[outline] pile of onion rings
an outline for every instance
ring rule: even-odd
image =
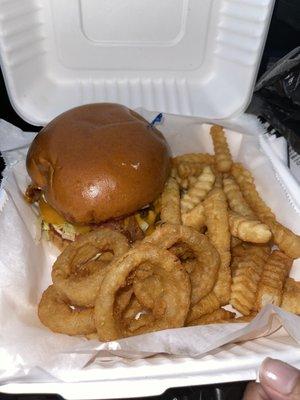
[[[67,246],[54,263],[52,271],[53,284],[43,293],[37,312],[42,323],[54,332],[72,335],[83,335],[89,338],[97,337],[100,341],[109,341],[149,332],[185,326],[192,306],[213,289],[219,266],[219,255],[206,236],[187,226],[163,224],[141,242],[135,244],[130,247],[125,236],[118,232],[104,228],[83,235]]]

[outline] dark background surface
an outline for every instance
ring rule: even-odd
[[[300,45],[300,0],[277,0],[276,3],[264,53],[258,75],[259,77],[263,73],[275,62],[291,50]],[[242,394],[245,388],[246,382],[233,383],[220,385],[188,387],[184,388],[170,389],[161,396],[152,397],[148,399],[163,400],[180,399],[189,400],[238,400],[242,398]],[[2,75],[0,77],[0,117],[27,131],[38,131],[38,127],[29,125],[16,114],[10,104],[5,87]],[[21,400],[47,400],[53,400],[62,399],[60,396],[42,394],[34,395],[8,395],[0,393],[0,400],[12,399]],[[3,168],[3,161],[0,157],[0,172]]]

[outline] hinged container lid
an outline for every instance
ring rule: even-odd
[[[206,119],[226,119],[244,111],[251,97],[254,82],[266,36],[274,0],[75,0],[1,0],[0,5],[0,45],[1,63],[11,102],[21,117],[32,124],[43,125],[64,110],[81,104],[93,102],[120,102],[132,108],[140,107],[169,113],[202,117]]]

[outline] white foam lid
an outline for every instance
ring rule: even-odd
[[[227,119],[244,111],[250,99],[266,36],[274,0],[80,0],[76,1],[62,0],[1,0],[0,5],[0,43],[1,65],[12,105],[23,119],[35,125],[43,125],[63,111],[80,104],[105,101],[122,103],[132,108],[140,107],[169,113],[202,117],[206,119]]]

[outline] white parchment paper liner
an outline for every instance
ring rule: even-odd
[[[198,357],[227,343],[248,340],[272,333],[282,326],[294,340],[300,343],[300,317],[287,313],[276,307],[268,306],[249,324],[228,324],[193,327],[162,331],[107,343],[103,343],[52,333],[41,324],[37,316],[37,306],[42,292],[51,282],[51,266],[57,254],[56,250],[47,243],[38,241],[36,217],[32,209],[24,201],[22,195],[29,181],[25,166],[25,159],[28,145],[34,137],[35,133],[26,133],[1,120],[0,125],[0,149],[3,153],[7,165],[0,194],[0,366],[0,382],[9,382],[26,375],[32,375],[36,381],[45,379],[44,373],[50,374],[57,379],[65,381],[80,380],[81,373],[87,365],[91,366],[96,358],[98,365],[114,357],[141,358],[160,353],[182,356]],[[243,162],[251,171],[255,177],[257,186],[263,197],[275,212],[279,221],[300,234],[300,217],[294,195],[300,197],[300,189],[295,188],[292,196],[282,181],[279,181],[270,158],[259,148],[263,130],[255,118],[244,117],[227,124],[227,136],[234,159]],[[209,135],[209,125],[194,118],[186,118],[165,115],[163,123],[160,128],[165,135],[174,154],[190,152],[212,152],[212,145]],[[299,260],[295,262],[290,275],[300,281]],[[153,114],[140,110],[148,120],[152,120]]]

